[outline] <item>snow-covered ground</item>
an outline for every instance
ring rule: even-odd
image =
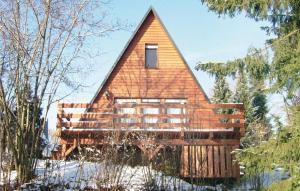
[[[170,176],[166,176],[162,173],[152,169],[148,166],[139,166],[133,167],[125,165],[115,165],[108,163],[101,163],[81,161],[40,160],[37,164],[36,174],[36,178],[30,182],[21,186],[21,190],[70,190],[68,191],[77,190],[100,190],[104,188],[123,188],[121,190],[127,190],[131,191],[142,190],[179,190],[186,191],[195,190],[199,191],[206,190],[216,191],[227,190],[251,190],[252,186],[249,180],[243,181],[239,184],[230,187],[230,189],[221,184],[216,186],[201,186],[189,183],[179,178]],[[264,181],[262,185],[267,186],[282,179],[288,178],[287,174],[282,169],[278,169],[272,173],[261,175]],[[10,183],[13,184],[16,177],[16,172],[12,171],[10,178]],[[0,191],[1,189],[1,185],[5,182],[0,178]]]
[[[99,163],[75,161],[52,161],[40,160],[37,165],[36,173],[37,177],[29,183],[22,186],[23,190],[41,190],[37,187],[44,187],[51,188],[51,190],[85,190],[83,189],[97,190],[101,188],[107,188],[119,186],[125,190],[158,190],[162,189],[167,190],[208,190],[206,189],[215,190],[223,190],[221,185],[216,187],[208,186],[196,186],[177,178],[169,176],[165,176],[160,172],[158,172],[148,167],[139,166],[135,167],[115,165],[110,164],[110,165]],[[12,181],[16,177],[16,173],[12,171],[11,176]]]

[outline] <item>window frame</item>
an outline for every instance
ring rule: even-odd
[[[145,46],[144,65],[145,69],[158,69],[159,67],[159,63],[158,48],[158,44],[156,43],[146,43]],[[147,64],[146,57],[147,53],[147,49],[155,49],[156,51],[156,63],[155,67],[149,67]]]

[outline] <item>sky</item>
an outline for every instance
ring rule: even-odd
[[[265,26],[269,23],[257,22],[242,15],[232,18],[225,16],[220,17],[216,14],[208,11],[207,7],[198,0],[190,0],[186,1],[180,0],[112,0],[108,5],[109,18],[113,20],[119,20],[123,23],[127,23],[132,26],[127,30],[123,30],[113,33],[108,36],[101,38],[95,38],[84,48],[91,53],[95,53],[93,57],[80,60],[77,64],[84,67],[88,66],[90,70],[86,73],[82,72],[74,75],[75,80],[82,82],[85,86],[61,101],[68,102],[83,103],[88,102],[92,99],[104,78],[112,66],[139,23],[151,5],[155,9],[176,44],[201,85],[208,96],[211,96],[214,83],[214,79],[205,73],[193,70],[197,63],[204,63],[208,61],[217,61],[222,62],[245,56],[249,47],[256,47],[261,48],[265,46],[266,39],[270,38],[265,31],[261,30],[261,26]],[[48,119],[50,130],[55,130],[56,120],[56,103],[50,109]],[[279,99],[268,98],[273,100],[269,106],[272,112],[276,113]],[[62,88],[59,92],[61,95],[69,93],[67,89]]]

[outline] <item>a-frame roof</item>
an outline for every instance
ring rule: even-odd
[[[193,73],[191,69],[187,63],[185,59],[180,51],[163,23],[157,13],[153,7],[150,7],[137,27],[133,33],[129,40],[126,44],[124,48],[119,55],[116,60],[112,67],[101,84],[93,98],[92,97],[91,103],[95,103],[94,102],[97,97],[108,80],[110,76],[118,64],[124,54],[136,35],[140,29],[141,27],[150,15],[153,14],[155,18],[157,18],[160,24],[163,28],[176,50],[183,61],[183,62],[187,68],[193,79],[197,84],[199,88],[203,93],[204,96],[208,102],[210,101],[207,96],[205,92],[196,78]]]

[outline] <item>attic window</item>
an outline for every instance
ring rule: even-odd
[[[153,68],[157,68],[157,53],[158,45],[156,44],[146,44],[145,47],[145,68],[149,68],[149,69]]]

